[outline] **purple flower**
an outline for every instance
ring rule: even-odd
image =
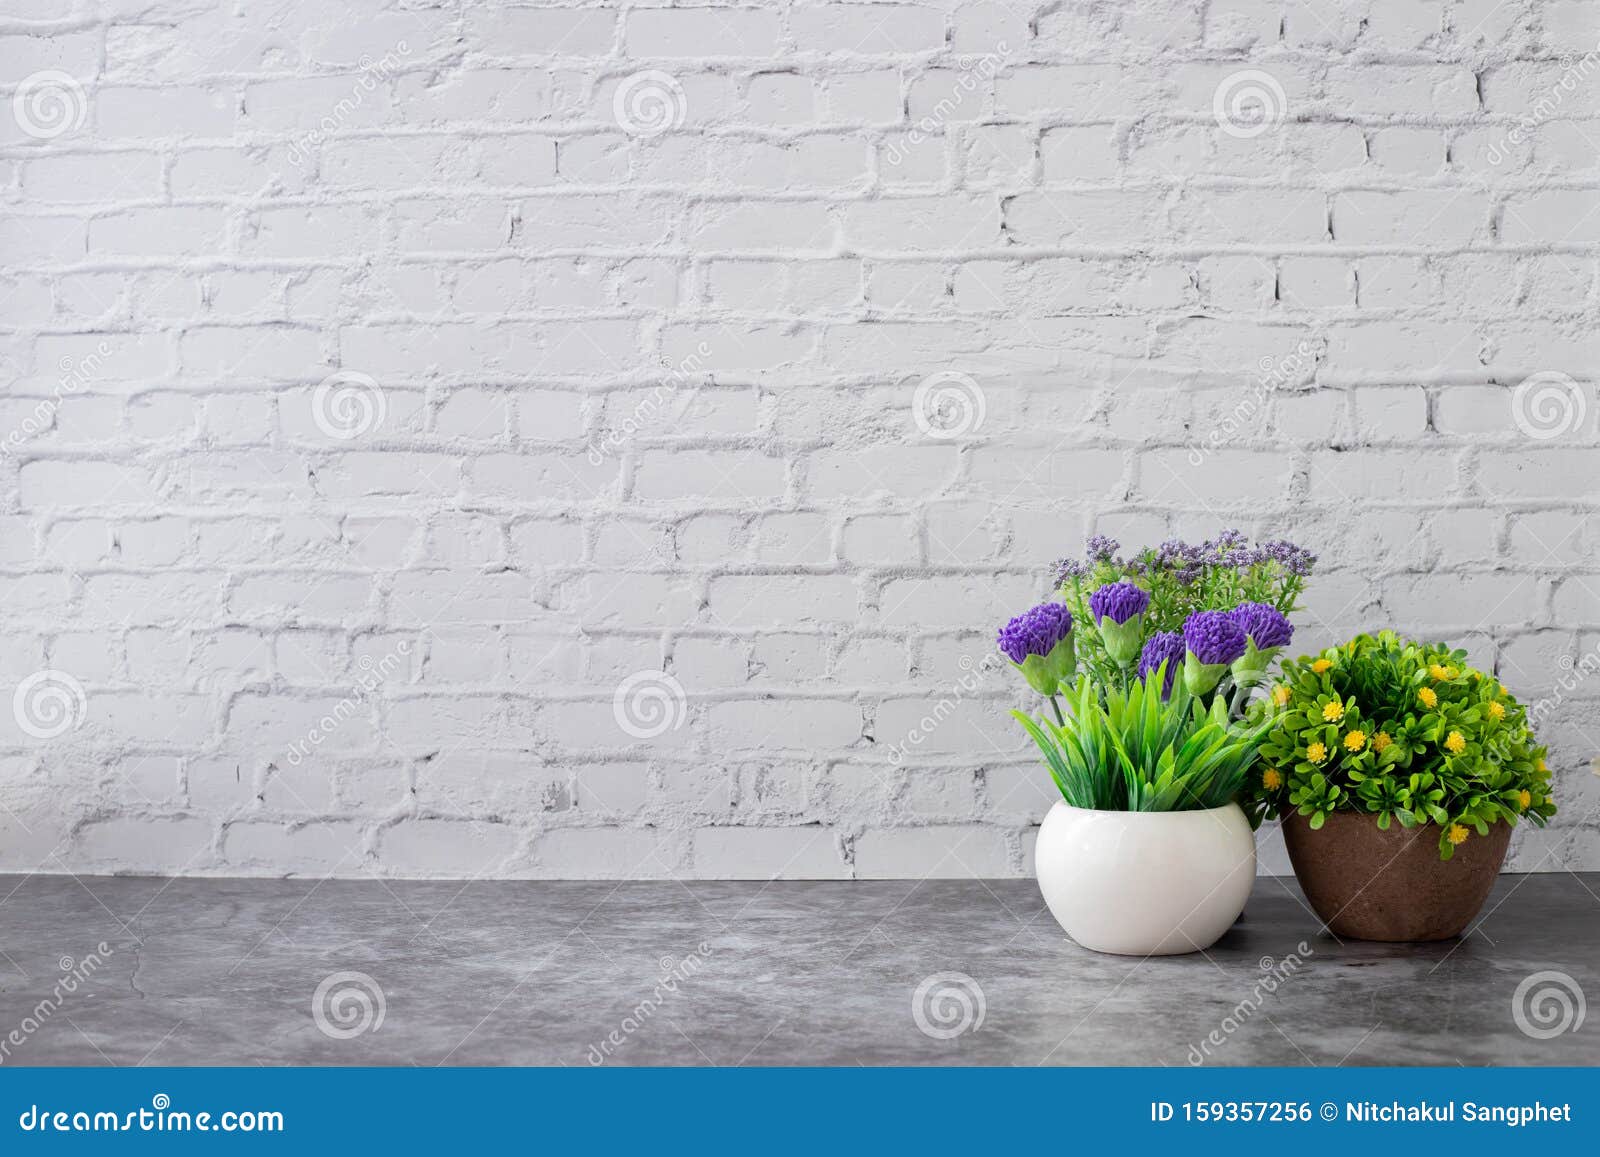
[[[1120,543],[1107,536],[1098,534],[1089,538],[1086,543],[1086,557],[1090,562],[1107,561],[1112,560],[1120,549]]]
[[[1071,613],[1064,604],[1051,602],[1039,605],[1012,619],[999,631],[997,641],[999,648],[1015,663],[1021,663],[1029,655],[1047,656],[1071,631],[1073,621]]]
[[[1209,540],[1202,545],[1202,551],[1206,553],[1210,564],[1225,567],[1242,568],[1249,565],[1253,560],[1247,536],[1237,529],[1223,531],[1216,540]]]
[[[1316,555],[1287,541],[1278,540],[1262,544],[1258,554],[1259,561],[1275,562],[1291,575],[1303,577],[1309,574],[1317,559]]]
[[[1183,662],[1186,646],[1182,632],[1156,632],[1146,640],[1139,660],[1138,673],[1141,678],[1147,677],[1165,662],[1166,666],[1163,695],[1170,694],[1173,682]]]
[[[1055,585],[1061,588],[1070,578],[1081,578],[1086,576],[1090,569],[1088,565],[1074,560],[1062,558],[1054,563]]]
[[[1136,615],[1142,614],[1148,607],[1150,600],[1149,593],[1131,582],[1121,581],[1102,586],[1091,594],[1089,604],[1092,615],[1097,624],[1108,617],[1116,624],[1123,624]]]
[[[1233,621],[1242,629],[1259,651],[1287,645],[1292,638],[1293,628],[1285,616],[1275,608],[1269,605],[1255,602],[1243,602],[1229,613]]]
[[[1206,665],[1229,664],[1245,653],[1247,646],[1246,632],[1232,619],[1230,612],[1214,611],[1199,611],[1190,615],[1182,627],[1186,649],[1193,654],[1199,662]]]

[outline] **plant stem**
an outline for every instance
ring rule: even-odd
[[[1050,695],[1050,700],[1058,725],[1064,728],[1064,717],[1059,705],[1058,701],[1055,695]]]

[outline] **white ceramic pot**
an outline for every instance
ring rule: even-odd
[[[1036,870],[1045,902],[1063,929],[1081,946],[1105,953],[1142,956],[1184,953],[1206,949],[1239,918],[1256,876],[1255,836],[1243,811],[1235,804],[1208,810],[1173,812],[1115,812],[1078,809],[1057,801],[1042,823],[1036,846]]]

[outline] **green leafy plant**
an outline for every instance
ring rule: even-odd
[[[1438,824],[1440,857],[1448,860],[1473,831],[1487,836],[1491,824],[1526,819],[1541,827],[1554,812],[1545,747],[1537,745],[1523,706],[1494,678],[1467,665],[1465,651],[1403,640],[1389,630],[1286,663],[1271,693],[1274,722],[1259,746],[1264,768],[1249,792],[1258,815],[1294,809],[1318,829],[1335,810],[1371,813],[1379,827]]]
[[[1237,798],[1258,758],[1258,744],[1270,719],[1247,724],[1230,720],[1225,703],[1216,699],[1208,709],[1178,681],[1164,697],[1165,663],[1146,677],[1130,679],[1125,686],[1105,687],[1085,676],[1060,691],[1069,709],[1060,722],[1013,712],[1040,750],[1053,779],[1067,805],[1083,809],[1125,811],[1180,811],[1222,807]]]

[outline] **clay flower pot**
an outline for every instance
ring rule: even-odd
[[[1291,812],[1283,817],[1283,832],[1294,871],[1315,913],[1335,935],[1345,938],[1395,942],[1444,940],[1459,936],[1487,900],[1507,851],[1512,826],[1503,822],[1493,825],[1486,837],[1473,832],[1448,862],[1439,860],[1440,826],[1433,824],[1407,829],[1394,821],[1388,830],[1379,829],[1374,815],[1350,812],[1330,813],[1321,829],[1311,830],[1308,818]]]
[[[1084,810],[1057,801],[1042,823],[1035,848],[1036,870],[1043,897],[1058,923],[1080,946],[1104,953],[1147,956],[1195,952],[1209,947],[1237,921],[1256,877],[1255,836],[1243,811],[1234,803],[1215,809],[1174,812],[1123,812]]]

